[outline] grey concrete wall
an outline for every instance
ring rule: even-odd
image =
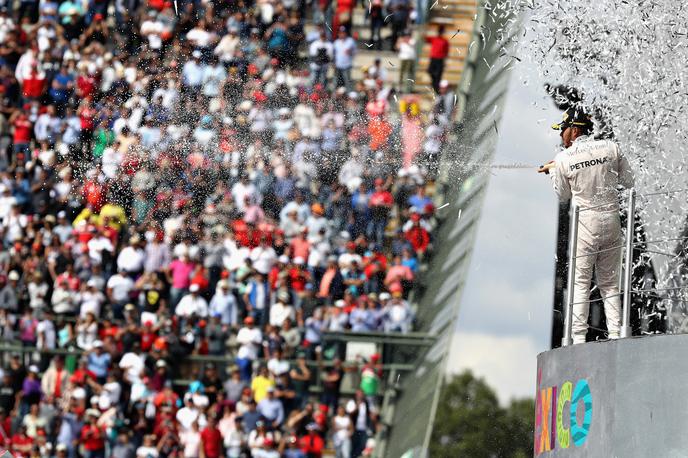
[[[688,457],[688,397],[685,390],[688,385],[688,335],[664,335],[633,338],[614,341],[590,343],[548,351],[539,355],[536,400],[535,456],[540,458],[559,457],[641,458],[654,457],[663,458]],[[577,389],[584,395],[586,383],[589,388],[589,396],[578,396],[582,399],[574,404],[575,424],[571,429],[571,403],[566,395],[568,380],[574,395]],[[584,417],[587,409],[589,417],[587,425]]]

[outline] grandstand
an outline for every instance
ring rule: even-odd
[[[197,4],[189,2],[26,2],[0,9],[0,223],[0,320],[2,385],[0,389],[0,444],[19,456],[157,457],[207,457],[423,456],[430,436],[464,276],[487,175],[461,164],[490,161],[509,68],[492,68],[509,37],[498,36],[499,20],[486,20],[488,11],[472,2],[449,0],[444,6],[396,2],[409,19],[383,28],[382,51],[366,46],[365,7],[324,2]],[[426,75],[428,47],[422,39],[440,23],[455,31],[444,77],[451,92],[434,95]],[[398,86],[398,62],[390,34],[390,28],[409,28],[420,56],[412,94]],[[375,67],[375,58],[390,65]]]

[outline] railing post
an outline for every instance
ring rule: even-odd
[[[573,341],[572,336],[572,323],[574,295],[574,287],[576,263],[576,258],[578,231],[579,216],[580,210],[578,206],[574,203],[572,206],[572,211],[569,235],[569,256],[567,282],[567,295],[562,346],[567,346],[572,345]]]
[[[636,196],[634,188],[629,189],[627,215],[626,241],[625,248],[624,285],[622,316],[622,323],[620,333],[621,338],[631,337],[632,331],[630,324],[630,310],[632,286],[633,252],[634,233],[635,211],[635,202]]]

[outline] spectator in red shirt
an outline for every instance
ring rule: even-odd
[[[12,158],[12,162],[16,164],[22,164],[26,161],[33,129],[33,125],[28,116],[23,110],[17,110],[10,116],[9,123],[14,127],[13,146],[14,157]],[[21,153],[21,158],[19,157]]]
[[[95,120],[97,113],[94,107],[93,107],[89,98],[85,98],[83,103],[79,107],[77,111],[80,121],[80,139],[83,149],[87,152],[89,159],[92,152],[93,132],[95,128]]]
[[[5,410],[5,409],[0,407],[0,447],[9,448],[11,443],[11,432],[12,420]]]
[[[318,425],[314,423],[307,424],[308,433],[300,438],[299,442],[302,451],[306,454],[308,458],[318,458],[322,457],[322,453],[324,446],[324,441],[317,432]]]
[[[421,216],[417,212],[411,215],[413,223],[412,227],[406,231],[405,236],[420,259],[427,250],[430,242],[430,237],[428,231],[420,225],[420,220]]]
[[[309,272],[305,267],[305,260],[299,257],[294,259],[293,267],[289,270],[288,274],[291,288],[296,294],[295,300],[296,300],[295,306],[300,307],[301,302],[306,290],[306,284],[311,281],[311,276]]]
[[[80,437],[85,453],[84,458],[105,458],[105,432],[96,423],[98,415],[97,411],[86,411],[86,423],[82,428]]]
[[[33,446],[33,439],[27,435],[27,428],[25,424],[21,424],[18,431],[12,436],[11,441],[11,451],[15,458],[27,458],[30,456],[31,450]]]
[[[36,61],[32,65],[30,72],[24,79],[22,83],[22,92],[24,97],[27,101],[40,99],[46,85],[46,78],[45,73],[39,70]]]
[[[201,432],[201,447],[204,453],[205,458],[221,458],[223,438],[217,426],[217,421],[214,415],[209,415],[207,421],[207,425]]]
[[[430,61],[428,69],[428,73],[432,80],[432,85],[437,94],[439,93],[440,83],[444,69],[445,61],[449,53],[449,41],[443,37],[444,31],[444,26],[439,26],[437,36],[433,37],[426,37],[426,42],[430,44]]]
[[[376,244],[380,246],[384,243],[385,228],[387,227],[388,216],[394,203],[394,199],[391,193],[386,189],[382,178],[375,178],[375,190],[371,195],[368,203],[369,205],[371,218],[368,226],[367,237],[374,239]]]
[[[75,292],[80,290],[80,280],[74,270],[74,264],[70,262],[65,265],[65,271],[55,277],[55,285],[59,285],[65,280],[70,290]]]
[[[98,181],[98,177],[93,174],[95,176],[89,176],[84,184],[83,191],[83,195],[86,201],[93,213],[99,213],[104,204],[105,204],[106,194],[105,190],[102,184]]]
[[[80,98],[84,98],[91,97],[96,87],[96,79],[85,71],[82,71],[80,75],[77,77],[76,84],[77,94]]]

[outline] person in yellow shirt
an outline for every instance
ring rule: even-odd
[[[76,216],[72,223],[73,227],[78,227],[82,222],[89,223],[97,225],[99,224],[99,218],[97,214],[94,214],[90,208],[86,207]]]
[[[259,370],[258,374],[253,380],[251,384],[251,388],[254,394],[254,400],[258,403],[267,396],[268,389],[275,386],[275,382],[272,378],[271,380],[268,369],[265,365],[262,365]]]
[[[127,223],[127,217],[124,208],[121,206],[112,202],[107,202],[102,208],[99,215],[103,222],[107,221],[107,224],[114,229],[118,231]]]

